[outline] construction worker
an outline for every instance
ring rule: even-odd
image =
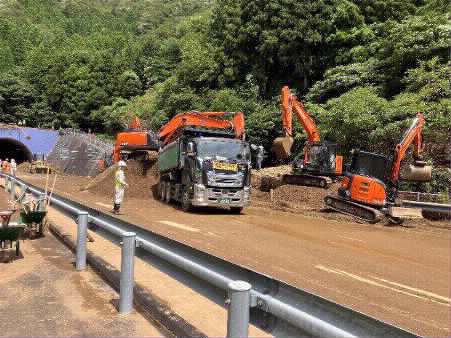
[[[264,157],[264,150],[263,146],[258,146],[257,150],[256,159],[256,169],[259,170],[261,169],[262,164]]]
[[[126,162],[122,160],[118,162],[118,168],[116,172],[115,173],[115,187],[114,204],[112,212],[115,214],[119,214],[120,212],[120,207],[122,202],[123,202],[125,190],[125,187],[129,187],[125,180],[125,168],[127,167]]]
[[[17,162],[16,164],[14,157],[12,160],[11,158],[10,171],[11,176],[15,177],[16,176],[17,166]]]
[[[9,174],[10,170],[10,167],[9,162],[7,157],[2,163],[3,173],[8,174]]]

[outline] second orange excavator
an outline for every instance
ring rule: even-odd
[[[432,177],[432,167],[421,160],[423,148],[422,131],[425,121],[423,114],[419,112],[416,117],[398,145],[396,146],[393,158],[373,153],[353,149],[351,164],[344,174],[344,178],[338,191],[338,195],[330,195],[325,197],[325,202],[328,208],[353,216],[361,220],[371,223],[375,223],[381,220],[384,215],[393,223],[401,223],[404,218],[416,218],[421,217],[421,210],[417,209],[399,207],[396,201],[398,186],[400,180],[420,182],[430,181]],[[401,165],[411,144],[415,145],[413,154],[414,164],[410,164],[402,173]]]
[[[113,152],[113,162],[116,163],[122,159],[125,160],[129,159],[142,160],[146,160],[155,155],[159,148],[159,144],[158,135],[152,131],[145,129],[141,126],[141,122],[138,117],[134,117],[126,130],[117,134]]]
[[[334,178],[342,174],[343,157],[337,154],[337,145],[329,142],[321,141],[320,133],[314,121],[305,109],[303,104],[290,91],[289,86],[283,86],[281,93],[281,111],[284,136],[275,139],[273,143],[272,151],[279,160],[286,160],[291,154],[291,149],[294,142],[292,121],[293,109],[307,134],[307,140],[302,154],[293,161],[292,174],[282,176],[282,184],[288,184],[314,186],[325,188],[329,187]]]

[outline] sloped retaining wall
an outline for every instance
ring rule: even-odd
[[[113,146],[96,138],[94,134],[88,134],[72,131],[62,131],[57,143],[48,157],[48,161],[53,165],[61,169],[64,173],[82,176],[96,176],[104,167],[109,165],[111,161],[111,157]]]

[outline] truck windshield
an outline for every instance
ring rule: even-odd
[[[239,141],[233,142],[229,141],[211,140],[203,140],[197,143],[197,153],[200,158],[207,159],[212,159],[245,160],[250,160],[250,153],[249,146]]]

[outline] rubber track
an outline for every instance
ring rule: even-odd
[[[282,183],[285,184],[292,185],[309,186],[318,187],[326,189],[329,188],[332,183],[332,179],[328,177],[324,176],[319,176],[304,174],[297,175],[295,174],[287,174],[282,176]]]
[[[336,196],[331,196],[329,195],[324,198],[325,203],[328,208],[332,209],[344,214],[352,216],[358,219],[372,224],[377,223],[383,219],[383,213],[376,209],[353,202],[346,200]],[[363,215],[370,213],[374,217],[368,218]]]

